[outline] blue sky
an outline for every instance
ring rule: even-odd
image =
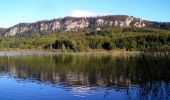
[[[0,13],[1,11],[0,18],[0,27],[9,27],[22,22],[34,22],[40,20],[45,20],[62,17],[67,16],[83,16],[88,15],[86,16],[101,15],[105,15],[109,14],[110,15],[126,15],[138,17],[148,20],[155,21],[166,21],[170,22],[170,0],[0,0]]]

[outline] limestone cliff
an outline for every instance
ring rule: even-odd
[[[8,28],[4,30],[3,31],[3,35],[6,36],[13,36],[20,33],[26,32],[32,30],[37,30],[41,32],[41,31],[48,30],[55,32],[60,32],[77,31],[89,29],[94,30],[99,30],[108,27],[110,28],[115,27],[140,27],[138,28],[144,27],[146,26],[145,21],[139,18],[130,17],[128,16],[117,15],[113,16],[108,16],[90,17],[85,17],[87,18],[81,17],[68,17],[56,19],[44,21],[41,21],[33,23],[24,23],[16,25],[12,27]],[[1,33],[2,35],[2,32]]]

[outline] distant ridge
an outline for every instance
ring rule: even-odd
[[[75,32],[91,30],[101,30],[107,28],[111,28],[118,27],[122,28],[129,27],[146,28],[165,29],[170,29],[170,22],[161,22],[147,21],[140,18],[136,18],[132,16],[120,15],[110,15],[106,16],[88,17],[67,17],[50,20],[39,21],[34,23],[21,23],[9,28],[0,28],[0,35],[3,36],[13,36],[17,34],[25,33],[29,33],[28,34],[33,31],[34,33],[35,31],[38,32],[48,31],[55,32]]]

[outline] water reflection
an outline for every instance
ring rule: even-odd
[[[140,99],[138,100],[152,99],[167,100],[170,95],[170,82],[169,84],[170,76],[170,54],[162,55],[156,55],[143,55],[137,56],[115,57],[107,56],[103,57],[89,56],[70,56],[66,55],[48,56],[26,56],[14,57],[16,56],[10,57],[0,57],[0,74],[4,73],[10,76],[15,78],[19,81],[33,81],[39,83],[47,83],[55,85],[60,86],[67,91],[72,91],[75,95],[82,96],[87,96],[91,94],[95,94],[97,90],[98,91],[104,90],[104,97],[111,96],[115,92],[121,95],[125,95],[126,99]]]

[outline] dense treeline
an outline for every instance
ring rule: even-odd
[[[28,33],[27,36],[17,35],[13,37],[1,37],[0,40],[0,50],[17,49],[22,49],[39,50],[60,51],[67,52],[65,51],[72,52],[88,51],[96,49],[102,50],[119,50],[121,49],[129,51],[170,51],[170,31],[150,29],[134,28],[115,28],[113,29],[108,29],[97,31],[91,31],[84,33],[85,32],[79,33],[74,33],[70,34],[66,33],[53,33],[49,31],[47,31],[41,34],[45,34],[43,35],[38,35],[37,31]]]
[[[146,21],[146,23],[147,27],[157,29],[161,29],[170,30],[170,22],[152,22]]]

